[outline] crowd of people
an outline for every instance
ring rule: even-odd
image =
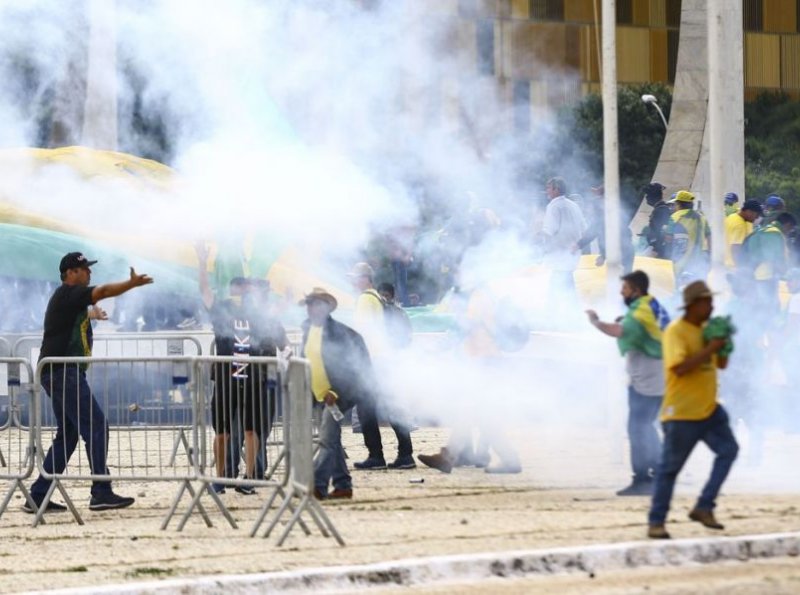
[[[663,201],[664,186],[654,182],[645,189],[645,199],[653,207],[648,228],[642,234],[654,257],[671,259],[682,300],[681,316],[671,323],[668,309],[649,293],[650,278],[644,271],[626,271],[620,291],[628,312],[615,322],[603,322],[593,310],[587,311],[590,322],[605,334],[616,338],[630,377],[628,433],[633,482],[618,492],[619,496],[652,496],[648,536],[668,539],[665,523],[676,478],[696,443],[703,440],[716,455],[712,474],[689,517],[711,529],[723,528],[714,516],[717,495],[739,451],[730,419],[755,420],[756,375],[721,384],[732,417],[717,400],[717,369],[725,369],[733,347],[734,321],[738,328],[737,346],[752,367],[759,368],[757,359],[796,346],[800,328],[800,272],[792,267],[791,238],[797,222],[777,196],[762,203],[748,198],[738,209],[736,195],[725,196],[728,279],[735,297],[727,317],[712,317],[713,294],[707,285],[709,226],[690,191],[678,191],[670,201]],[[299,352],[310,364],[311,393],[320,417],[319,449],[314,460],[314,496],[320,500],[353,498],[353,485],[340,435],[345,417],[362,436],[368,457],[352,465],[359,471],[416,468],[412,439],[413,419],[397,405],[384,376],[398,352],[409,344],[412,330],[405,312],[397,306],[392,283],[376,284],[372,265],[360,261],[346,274],[357,300],[351,327],[332,316],[339,306],[336,297],[324,287],[315,287],[298,303],[306,309]],[[213,326],[215,354],[239,359],[214,365],[211,374],[214,388],[210,407],[218,481],[211,488],[220,495],[231,485],[244,496],[257,493],[252,484],[266,473],[266,448],[278,402],[278,383],[265,367],[242,363],[247,357],[288,355],[292,352],[280,316],[271,307],[268,281],[237,277],[216,294],[208,281],[208,252],[199,243],[197,251],[200,299]],[[560,177],[546,182],[548,203],[534,240],[551,272],[547,303],[550,311],[579,310],[574,275],[581,251],[602,237],[602,207],[586,217]],[[91,317],[105,319],[105,312],[89,306],[153,281],[132,271],[128,282],[90,286],[91,262],[80,253],[68,253],[61,262],[62,281],[47,306],[42,356],[91,355]],[[42,376],[60,426],[44,468],[50,473],[62,471],[81,436],[92,448],[90,464],[95,475],[106,475],[107,423],[86,382],[85,370],[69,368],[77,375],[61,386],[61,371]],[[496,297],[483,283],[463,284],[456,266],[452,307],[457,324],[458,354],[468,365],[501,376],[507,363]],[[494,416],[479,410],[459,416],[448,441],[438,453],[418,455],[419,462],[448,474],[457,466],[483,467],[489,473],[520,473],[521,460]],[[92,509],[128,507],[134,500],[113,494],[108,480],[93,483]],[[41,478],[33,485],[26,511],[33,512],[44,502],[51,483]],[[392,426],[398,452],[392,461],[386,458],[379,422]],[[785,277],[792,295],[786,313],[780,308],[779,281]],[[47,512],[64,508],[47,500]],[[81,418],[82,411],[92,411],[92,420]],[[656,431],[656,418],[662,422],[662,436]],[[245,483],[222,481],[242,477]]]

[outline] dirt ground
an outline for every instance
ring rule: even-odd
[[[120,511],[93,513],[88,510],[88,486],[70,484],[69,489],[87,523],[80,527],[67,514],[48,515],[48,524],[30,529],[31,517],[21,511],[22,499],[18,492],[0,523],[1,592],[11,592],[217,574],[250,573],[376,562],[424,556],[625,542],[644,539],[647,497],[619,498],[613,493],[629,479],[623,443],[605,432],[566,428],[527,428],[512,435],[521,448],[524,473],[506,476],[485,474],[481,469],[464,468],[447,475],[425,468],[403,471],[353,472],[355,496],[352,501],[324,503],[326,510],[348,544],[344,548],[315,532],[310,538],[296,530],[282,548],[276,548],[273,540],[247,537],[261,501],[260,496],[242,496],[230,490],[223,497],[240,523],[238,531],[227,526],[217,512],[212,516],[216,526],[208,529],[197,515],[182,533],[158,528],[178,485],[173,483],[117,484],[117,492],[138,496],[136,506]],[[622,592],[787,593],[800,591],[800,565],[795,558],[743,563],[615,572],[593,577],[573,575],[414,588],[416,592],[521,593],[567,592],[617,593]],[[727,526],[723,536],[800,531],[800,476],[795,465],[800,449],[800,434],[769,433],[762,461],[750,462],[746,442],[721,499],[717,517]],[[707,537],[711,532],[685,518],[708,472],[710,456],[703,446],[693,456],[678,485],[669,527],[674,538]],[[425,427],[413,433],[416,452],[433,452],[446,442],[447,431]],[[351,462],[366,456],[361,437],[346,430],[343,437]],[[394,443],[391,431],[383,430],[389,455]]]

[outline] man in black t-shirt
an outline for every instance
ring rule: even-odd
[[[50,475],[63,473],[80,437],[85,443],[92,475],[108,475],[107,460],[108,426],[104,413],[92,393],[86,378],[86,366],[82,364],[51,364],[43,369],[40,382],[50,398],[57,425],[56,435],[43,463],[44,470]],[[91,287],[91,266],[98,262],[87,259],[81,252],[70,252],[63,257],[59,267],[62,283],[52,295],[46,309],[40,358],[57,357],[91,356],[92,336],[89,308],[102,299],[118,296],[134,288],[154,282],[149,276],[136,274],[130,267],[130,278],[125,281]],[[107,510],[127,507],[134,503],[134,498],[123,497],[113,493],[110,480],[93,481],[89,510]],[[33,502],[26,502],[22,509],[32,514],[42,505],[51,485],[51,480],[40,475],[29,491]],[[67,510],[63,505],[48,501],[46,511],[50,512]]]
[[[235,477],[238,471],[241,440],[240,426],[244,427],[245,478],[264,477],[264,448],[275,413],[275,391],[269,386],[266,365],[252,365],[245,362],[216,364],[212,370],[214,385],[211,410],[215,433],[214,450],[218,477]],[[207,271],[207,253],[204,246],[198,244],[199,282],[203,303],[209,311],[215,335],[216,356],[273,357],[289,343],[283,326],[267,312],[267,305],[262,283],[239,277],[230,280],[229,299],[217,300],[210,288]],[[235,491],[247,495],[255,493],[251,486],[237,486]],[[214,484],[213,489],[219,493],[225,492],[222,485]]]

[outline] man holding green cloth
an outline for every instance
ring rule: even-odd
[[[621,353],[627,360],[626,366],[630,379],[628,394],[629,414],[627,423],[633,479],[631,485],[617,492],[619,496],[651,495],[653,486],[653,475],[660,456],[661,442],[654,425],[660,408],[664,390],[664,377],[661,342],[662,332],[669,322],[669,317],[664,307],[652,296],[648,295],[649,279],[646,273],[637,270],[623,276],[621,294],[628,310],[624,317],[613,323],[601,322],[595,310],[586,310],[590,323],[603,333],[616,338]]]

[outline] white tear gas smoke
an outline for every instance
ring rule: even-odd
[[[375,231],[416,224],[420,216],[415,186],[435,195],[432,220],[445,220],[437,208],[462,216],[461,238],[451,248],[455,261],[465,258],[457,282],[471,287],[509,275],[499,292],[507,311],[520,312],[521,324],[556,321],[581,311],[581,305],[547,294],[548,274],[537,270],[517,275],[513,272],[535,258],[529,247],[532,192],[540,192],[538,181],[553,174],[570,179],[572,171],[536,172],[537,188],[517,186],[515,166],[522,147],[547,153],[547,144],[519,141],[508,125],[515,117],[514,107],[502,103],[494,78],[476,71],[464,40],[475,32],[438,3],[403,0],[370,3],[310,0],[150,1],[118,0],[117,14],[120,141],[130,152],[151,154],[157,147],[179,173],[175,189],[169,193],[88,181],[60,168],[43,168],[37,178],[4,176],[5,194],[27,208],[69,222],[122,234],[150,233],[188,241],[196,239],[232,240],[252,233],[298,249],[317,278],[339,280]],[[625,396],[605,393],[605,355],[598,358],[598,339],[581,336],[567,338],[557,333],[546,340],[535,337],[502,367],[437,346],[431,353],[418,346],[391,364],[379,377],[411,412],[449,424],[475,420],[474,415],[496,416],[502,422],[609,427],[608,404]],[[0,142],[5,146],[80,141],[81,71],[86,63],[85,1],[7,0],[0,5],[0,53],[5,84],[0,94]],[[439,272],[441,262],[424,251],[416,256]],[[503,223],[498,227],[481,207],[490,207]],[[474,232],[476,221],[489,228]]]

